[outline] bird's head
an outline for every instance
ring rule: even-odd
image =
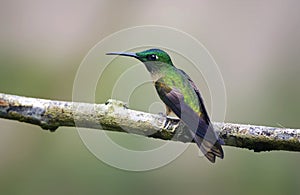
[[[145,64],[147,66],[146,67],[150,73],[154,73],[158,71],[168,67],[173,66],[173,64],[170,57],[165,51],[158,49],[151,49],[147,50],[135,53],[127,52],[115,52],[107,53],[107,55],[117,55],[133,57],[139,60]]]

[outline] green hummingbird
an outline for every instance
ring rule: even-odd
[[[197,87],[191,79],[183,70],[179,69],[174,66],[170,57],[165,51],[158,49],[150,49],[136,53],[122,52],[115,52],[107,53],[107,55],[117,55],[133,57],[141,61],[150,73],[154,83],[157,92],[160,98],[166,105],[167,115],[172,111],[175,115],[181,119],[188,128],[192,134],[194,140],[202,152],[210,162],[215,163],[216,156],[223,159],[224,155],[221,145],[224,144],[223,140],[219,139],[215,132],[204,105],[203,100]]]

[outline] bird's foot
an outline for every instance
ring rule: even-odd
[[[175,125],[173,120],[178,118],[175,118],[171,117],[173,118],[167,117],[166,118],[163,123],[162,128],[162,130],[165,130],[169,132],[174,133],[177,128],[179,125],[179,123],[176,124]]]
[[[163,123],[162,128],[162,129],[167,130],[168,130],[169,127],[171,123],[171,122],[166,116],[166,118]]]
[[[179,125],[179,123],[177,123],[177,124],[172,126],[172,130],[170,132],[174,133],[177,128]]]

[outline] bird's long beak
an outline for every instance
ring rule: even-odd
[[[116,55],[127,56],[137,58],[139,57],[135,54],[137,53],[129,52],[108,52],[110,53],[106,53],[106,55]]]

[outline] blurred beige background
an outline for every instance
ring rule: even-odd
[[[225,82],[227,95],[227,108],[226,121],[230,122],[299,128],[300,70],[300,2],[295,0],[253,1],[150,1],[84,1],[56,0],[52,1],[16,0],[1,0],[0,8],[0,92],[20,95],[63,100],[71,100],[73,83],[77,69],[86,53],[100,40],[121,29],[139,25],[153,24],[170,26],[187,32],[203,43],[215,59],[219,66]],[[31,125],[0,119],[1,134],[0,139],[0,194],[64,194],[68,193],[79,194],[87,193],[94,194],[130,194],[134,193],[153,194],[255,194],[297,194],[300,189],[300,172],[298,168],[300,154],[292,152],[278,152],[256,153],[243,149],[225,147],[225,159],[213,165],[197,157],[197,146],[191,146],[184,154],[167,166],[149,172],[129,172],[116,169],[105,164],[94,157],[84,146],[74,128],[59,128],[57,132],[51,133]],[[123,140],[131,140],[130,135],[121,134]]]

